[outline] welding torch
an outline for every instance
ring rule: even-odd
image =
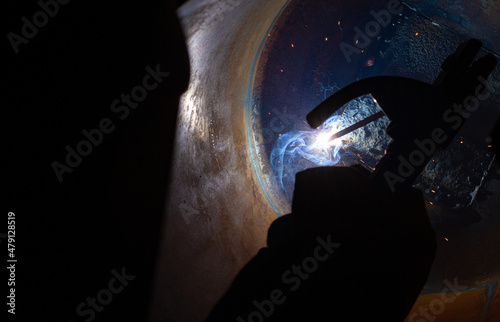
[[[483,45],[478,39],[471,39],[458,46],[454,53],[447,57],[441,66],[442,70],[432,85],[415,79],[393,76],[378,76],[359,80],[339,90],[321,103],[307,115],[308,124],[313,128],[317,128],[345,104],[363,95],[371,94],[380,107],[381,111],[332,135],[332,140],[347,134],[385,116],[389,117],[390,123],[385,131],[392,139],[382,159],[378,162],[370,176],[370,180],[376,189],[391,197],[410,187],[427,165],[436,151],[443,150],[450,144],[469,116],[471,112],[477,109],[480,102],[488,97],[486,80],[496,67],[496,59],[492,54],[488,54],[475,61],[475,57]]]

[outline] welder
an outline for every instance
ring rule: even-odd
[[[372,187],[368,180],[369,172],[361,166],[347,167],[326,167],[309,169],[297,174],[291,213],[275,220],[269,229],[267,245],[242,269],[227,292],[214,308],[207,321],[365,321],[371,318],[381,318],[385,321],[403,321],[410,311],[427,279],[436,250],[435,233],[431,227],[420,191],[410,188],[403,192],[395,199],[390,199]],[[290,282],[292,274],[288,273],[294,265],[302,268],[302,274],[295,274],[295,283]],[[330,247],[331,255],[326,248],[318,252],[318,246]]]
[[[385,321],[403,321],[408,315],[427,280],[436,251],[436,235],[430,224],[421,192],[411,187],[414,180],[423,170],[434,153],[447,147],[468,118],[467,114],[457,114],[460,123],[452,127],[444,116],[450,107],[480,96],[486,89],[485,81],[496,66],[496,58],[490,54],[474,61],[482,46],[478,39],[470,39],[460,45],[442,64],[442,71],[432,85],[405,77],[381,76],[364,79],[349,85],[335,93],[315,108],[307,117],[308,123],[315,129],[346,103],[362,95],[371,94],[381,107],[382,111],[332,135],[332,140],[385,115],[392,121],[385,132],[393,139],[372,174],[361,165],[349,167],[319,167],[297,173],[291,213],[275,220],[269,229],[267,244],[239,273],[226,293],[215,307],[206,321],[364,321],[374,318]],[[419,154],[419,161],[411,164],[411,171],[402,171],[401,161],[414,159]],[[422,142],[433,143],[425,145],[425,154],[422,150]],[[397,172],[399,180],[393,180]]]

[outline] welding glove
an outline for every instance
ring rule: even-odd
[[[403,191],[396,197],[390,198],[378,192],[369,182],[369,172],[360,166],[350,167],[325,167],[309,169],[297,174],[291,214],[280,217],[271,226],[268,233],[268,247],[262,249],[239,273],[226,293],[213,310],[207,321],[364,321],[375,318],[387,321],[402,321],[407,316],[427,279],[435,253],[436,245],[435,234],[431,227],[421,193],[413,188]]]

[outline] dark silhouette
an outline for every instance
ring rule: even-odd
[[[408,313],[426,281],[434,257],[436,244],[435,235],[429,223],[422,196],[417,190],[409,189],[401,192],[397,202],[389,199],[371,186],[368,171],[359,166],[350,168],[313,168],[298,174],[291,213],[276,220],[269,229],[268,246],[260,251],[240,272],[227,292],[214,308],[207,321],[262,321],[259,317],[266,317],[265,321],[365,321],[376,318],[386,321],[402,321]]]
[[[374,118],[386,115],[391,121],[386,133],[393,139],[384,158],[378,163],[375,171],[371,176],[377,187],[389,194],[397,193],[398,187],[409,187],[425,167],[435,152],[446,148],[465,123],[471,112],[478,108],[481,95],[486,89],[486,80],[496,66],[496,58],[490,53],[474,62],[475,57],[483,45],[479,40],[472,39],[463,43],[442,64],[442,71],[432,85],[409,78],[390,76],[377,76],[358,81],[342,89],[331,96],[311,112],[307,117],[309,124],[313,127],[317,127],[346,103],[362,95],[371,94],[377,101],[384,113],[375,113]],[[359,127],[368,123],[361,121]]]
[[[291,213],[274,221],[269,230],[267,245],[240,272],[225,295],[219,301],[206,321],[365,321],[373,319],[385,321],[404,321],[426,282],[436,250],[435,234],[429,222],[422,194],[410,186],[436,151],[447,146],[467,119],[466,99],[478,97],[486,88],[485,81],[496,65],[496,59],[490,54],[472,63],[482,45],[478,40],[472,39],[460,45],[454,54],[450,55],[442,65],[443,71],[432,85],[402,77],[374,77],[358,81],[336,92],[308,115],[308,123],[316,128],[347,102],[365,94],[370,94],[377,100],[383,111],[335,135],[339,137],[385,114],[392,121],[386,131],[393,139],[386,154],[371,175],[363,166],[345,167],[327,167],[310,169],[297,173]]]

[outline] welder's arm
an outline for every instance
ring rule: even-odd
[[[280,217],[271,226],[268,233],[268,247],[262,249],[242,270],[235,279],[230,288],[213,309],[207,321],[262,321],[311,321],[364,321],[378,317],[386,321],[403,321],[413,305],[427,279],[436,249],[435,235],[430,225],[421,193],[412,189],[401,193],[397,199],[391,200],[376,191],[370,184],[367,171],[361,167],[324,167],[309,169],[297,174],[291,214]]]

